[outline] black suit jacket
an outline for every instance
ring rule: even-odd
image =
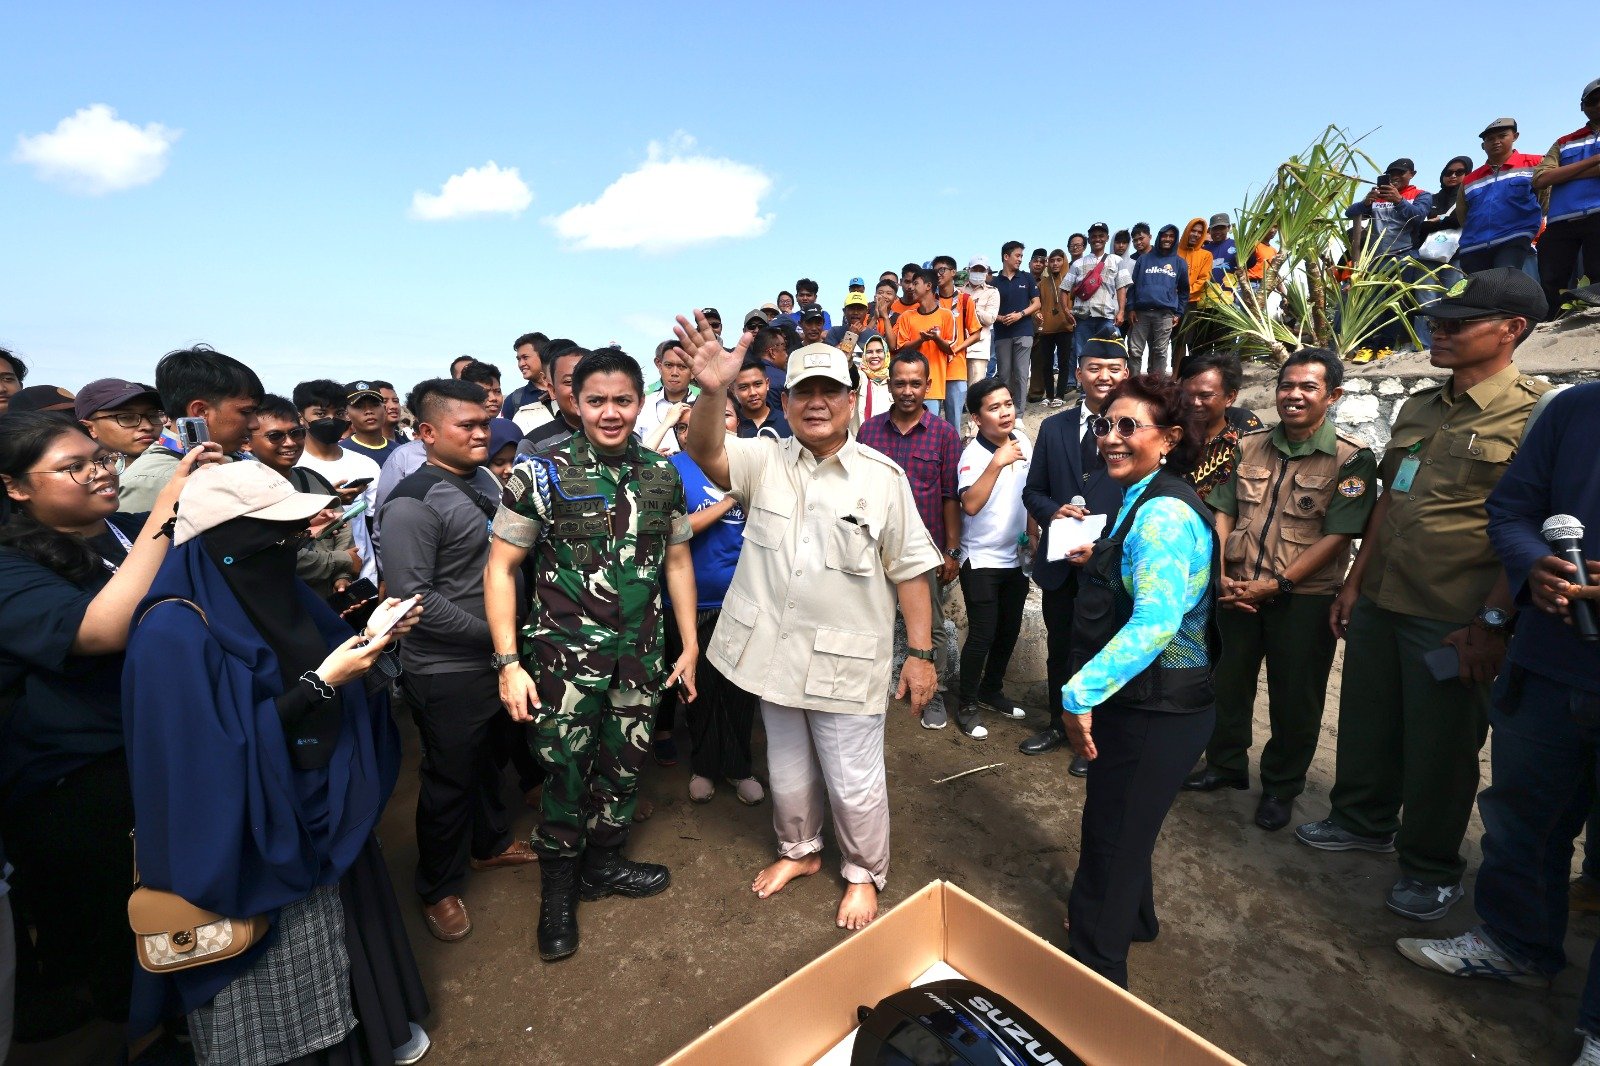
[[[1048,563],[1049,527],[1055,513],[1075,496],[1083,496],[1091,513],[1107,515],[1108,523],[1114,519],[1121,503],[1123,488],[1101,467],[1085,475],[1081,456],[1079,429],[1084,410],[1081,403],[1046,419],[1041,424],[1022,497],[1026,509],[1042,529],[1040,543],[1034,555],[1033,578],[1042,589],[1054,591],[1075,581],[1077,568],[1064,560]]]

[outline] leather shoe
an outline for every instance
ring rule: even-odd
[[[1051,726],[1024,740],[1019,746],[1019,751],[1026,755],[1038,755],[1050,752],[1066,745],[1067,739],[1064,731]]]
[[[1209,792],[1225,788],[1230,788],[1243,791],[1249,788],[1249,781],[1218,773],[1208,766],[1203,769],[1193,773],[1183,780],[1181,788],[1188,791]]]
[[[670,885],[670,873],[667,867],[657,864],[635,862],[621,858],[620,847],[599,847],[591,845],[585,849],[578,884],[579,898],[585,901],[595,901],[614,894],[632,898],[643,898],[663,891]]]
[[[463,939],[471,932],[472,926],[462,898],[458,896],[448,896],[435,903],[424,907],[424,916],[430,932],[438,939],[445,942],[455,942]]]
[[[1291,820],[1293,805],[1293,798],[1277,797],[1263,792],[1254,819],[1257,826],[1267,831],[1276,831],[1285,827]]]
[[[538,861],[538,856],[526,840],[517,839],[512,841],[500,854],[487,859],[471,859],[470,865],[473,870],[482,870],[521,865]]]
[[[1089,768],[1089,761],[1085,756],[1075,754],[1072,760],[1068,770],[1069,775],[1079,778],[1086,778]]]

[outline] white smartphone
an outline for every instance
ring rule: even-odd
[[[374,609],[366,627],[372,636],[358,643],[356,647],[364,647],[382,638],[396,626],[421,600],[421,595],[417,594],[405,599],[387,601]]]

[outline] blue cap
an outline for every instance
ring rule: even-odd
[[[865,287],[865,283],[863,278],[858,276],[859,277],[853,277],[849,282],[849,287]]]

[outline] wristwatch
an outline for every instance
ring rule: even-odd
[[[907,646],[907,652],[908,656],[930,662],[934,662],[936,658],[933,649],[920,649],[914,648]]]
[[[1474,622],[1482,628],[1494,633],[1504,634],[1510,630],[1511,617],[1508,612],[1500,608],[1485,606],[1479,610],[1474,618]]]
[[[1279,595],[1288,595],[1292,593],[1295,587],[1295,582],[1285,577],[1280,576],[1276,579]]]
[[[491,656],[491,664],[494,670],[498,671],[510,665],[520,663],[521,659],[520,653],[516,652],[502,654],[496,653]]]
[[[948,547],[944,550],[944,554],[959,563],[965,558],[966,553],[963,547],[958,546],[954,547]]]

